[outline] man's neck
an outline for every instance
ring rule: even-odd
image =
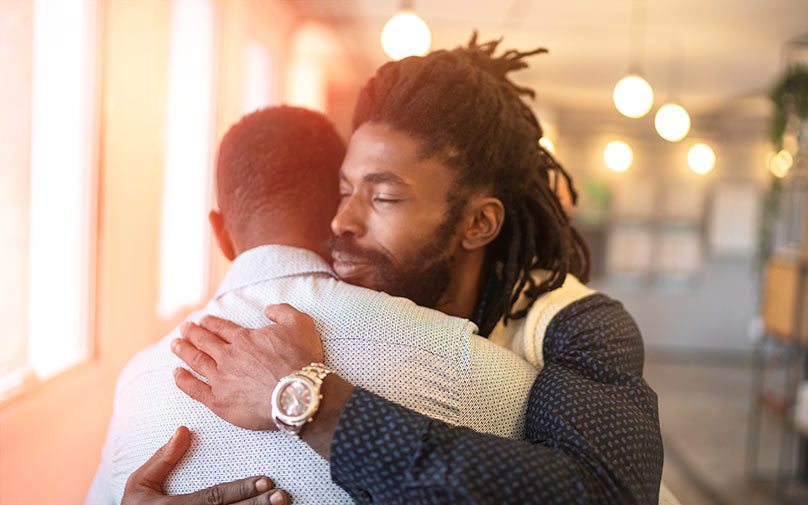
[[[304,249],[314,252],[319,255],[323,256],[324,251],[323,246],[324,241],[313,237],[306,236],[297,232],[278,233],[257,235],[249,237],[244,237],[238,242],[237,255],[247,250],[264,245],[279,245]]]
[[[452,269],[450,283],[446,291],[436,304],[434,308],[450,315],[470,319],[472,316],[478,300],[484,260],[484,253],[480,254],[466,254],[455,262]]]

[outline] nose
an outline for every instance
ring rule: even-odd
[[[339,207],[334,217],[331,222],[331,227],[332,233],[336,236],[342,236],[348,233],[352,234],[356,237],[360,237],[364,235],[366,231],[366,225],[365,220],[366,214],[363,210],[363,207],[356,194],[345,198]]]

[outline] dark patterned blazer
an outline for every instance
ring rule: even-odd
[[[416,413],[357,387],[345,407],[331,443],[331,477],[359,503],[411,504],[523,504],[527,503],[584,504],[657,504],[663,459],[656,395],[642,377],[644,354],[640,330],[619,302],[597,293],[578,299],[559,310],[546,325],[541,353],[542,367],[531,390],[527,414],[526,440],[509,440],[447,424]]]

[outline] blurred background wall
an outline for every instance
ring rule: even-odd
[[[207,210],[214,206],[212,170],[216,144],[229,126],[244,114],[268,104],[295,103],[326,112],[347,140],[357,91],[387,57],[378,40],[386,21],[403,6],[396,0],[128,0],[94,1],[0,0],[0,235],[5,240],[0,263],[0,344],[0,504],[81,504],[99,460],[118,372],[138,350],[157,340],[213,292],[228,266],[207,233]],[[649,355],[747,360],[760,336],[760,217],[773,180],[786,174],[771,156],[777,152],[767,137],[773,109],[767,95],[792,58],[803,57],[808,7],[804,0],[748,1],[725,0],[664,2],[658,0],[473,2],[445,0],[410,4],[431,29],[431,49],[450,48],[466,42],[475,27],[482,41],[503,36],[502,49],[548,47],[551,54],[533,57],[528,70],[514,74],[515,81],[538,91],[534,106],[555,154],[575,178],[581,201],[571,215],[591,244],[596,263],[592,285],[623,301],[641,325]],[[642,74],[655,90],[654,105],[646,116],[632,120],[616,111],[612,97],[615,84],[628,73]],[[655,131],[655,112],[668,101],[681,105],[689,112],[690,130],[682,141],[667,142]],[[623,141],[631,151],[631,162],[621,172],[609,167],[603,152],[610,142]],[[705,143],[716,156],[706,173],[697,173],[687,160],[692,146]]]

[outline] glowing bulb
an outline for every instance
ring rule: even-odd
[[[633,157],[631,149],[627,144],[621,141],[613,141],[608,144],[604,151],[604,159],[608,167],[615,172],[623,172],[627,170],[631,164]]]
[[[770,170],[776,177],[781,178],[785,177],[793,163],[793,158],[789,152],[785,150],[781,150],[776,154],[770,153],[768,157],[768,165]]]
[[[549,138],[543,136],[539,140],[539,144],[547,151],[554,154],[555,152],[554,148],[554,144],[552,142]]]
[[[713,169],[715,162],[715,155],[712,149],[708,146],[704,144],[695,144],[690,150],[688,154],[688,162],[691,169],[696,173],[701,174],[705,174],[709,172]]]
[[[690,119],[688,114],[684,108],[676,104],[669,103],[660,108],[657,113],[655,119],[655,126],[657,131],[662,138],[671,142],[676,142],[681,140],[688,134],[690,127]]]
[[[382,47],[387,55],[395,61],[409,56],[426,54],[430,47],[431,38],[430,30],[424,21],[415,14],[407,12],[400,12],[390,19],[384,27],[381,36]]]
[[[625,116],[632,118],[638,118],[644,116],[650,109],[653,103],[653,90],[646,80],[639,76],[631,75],[622,79],[616,84],[613,94],[613,98],[615,105],[619,112]]]

